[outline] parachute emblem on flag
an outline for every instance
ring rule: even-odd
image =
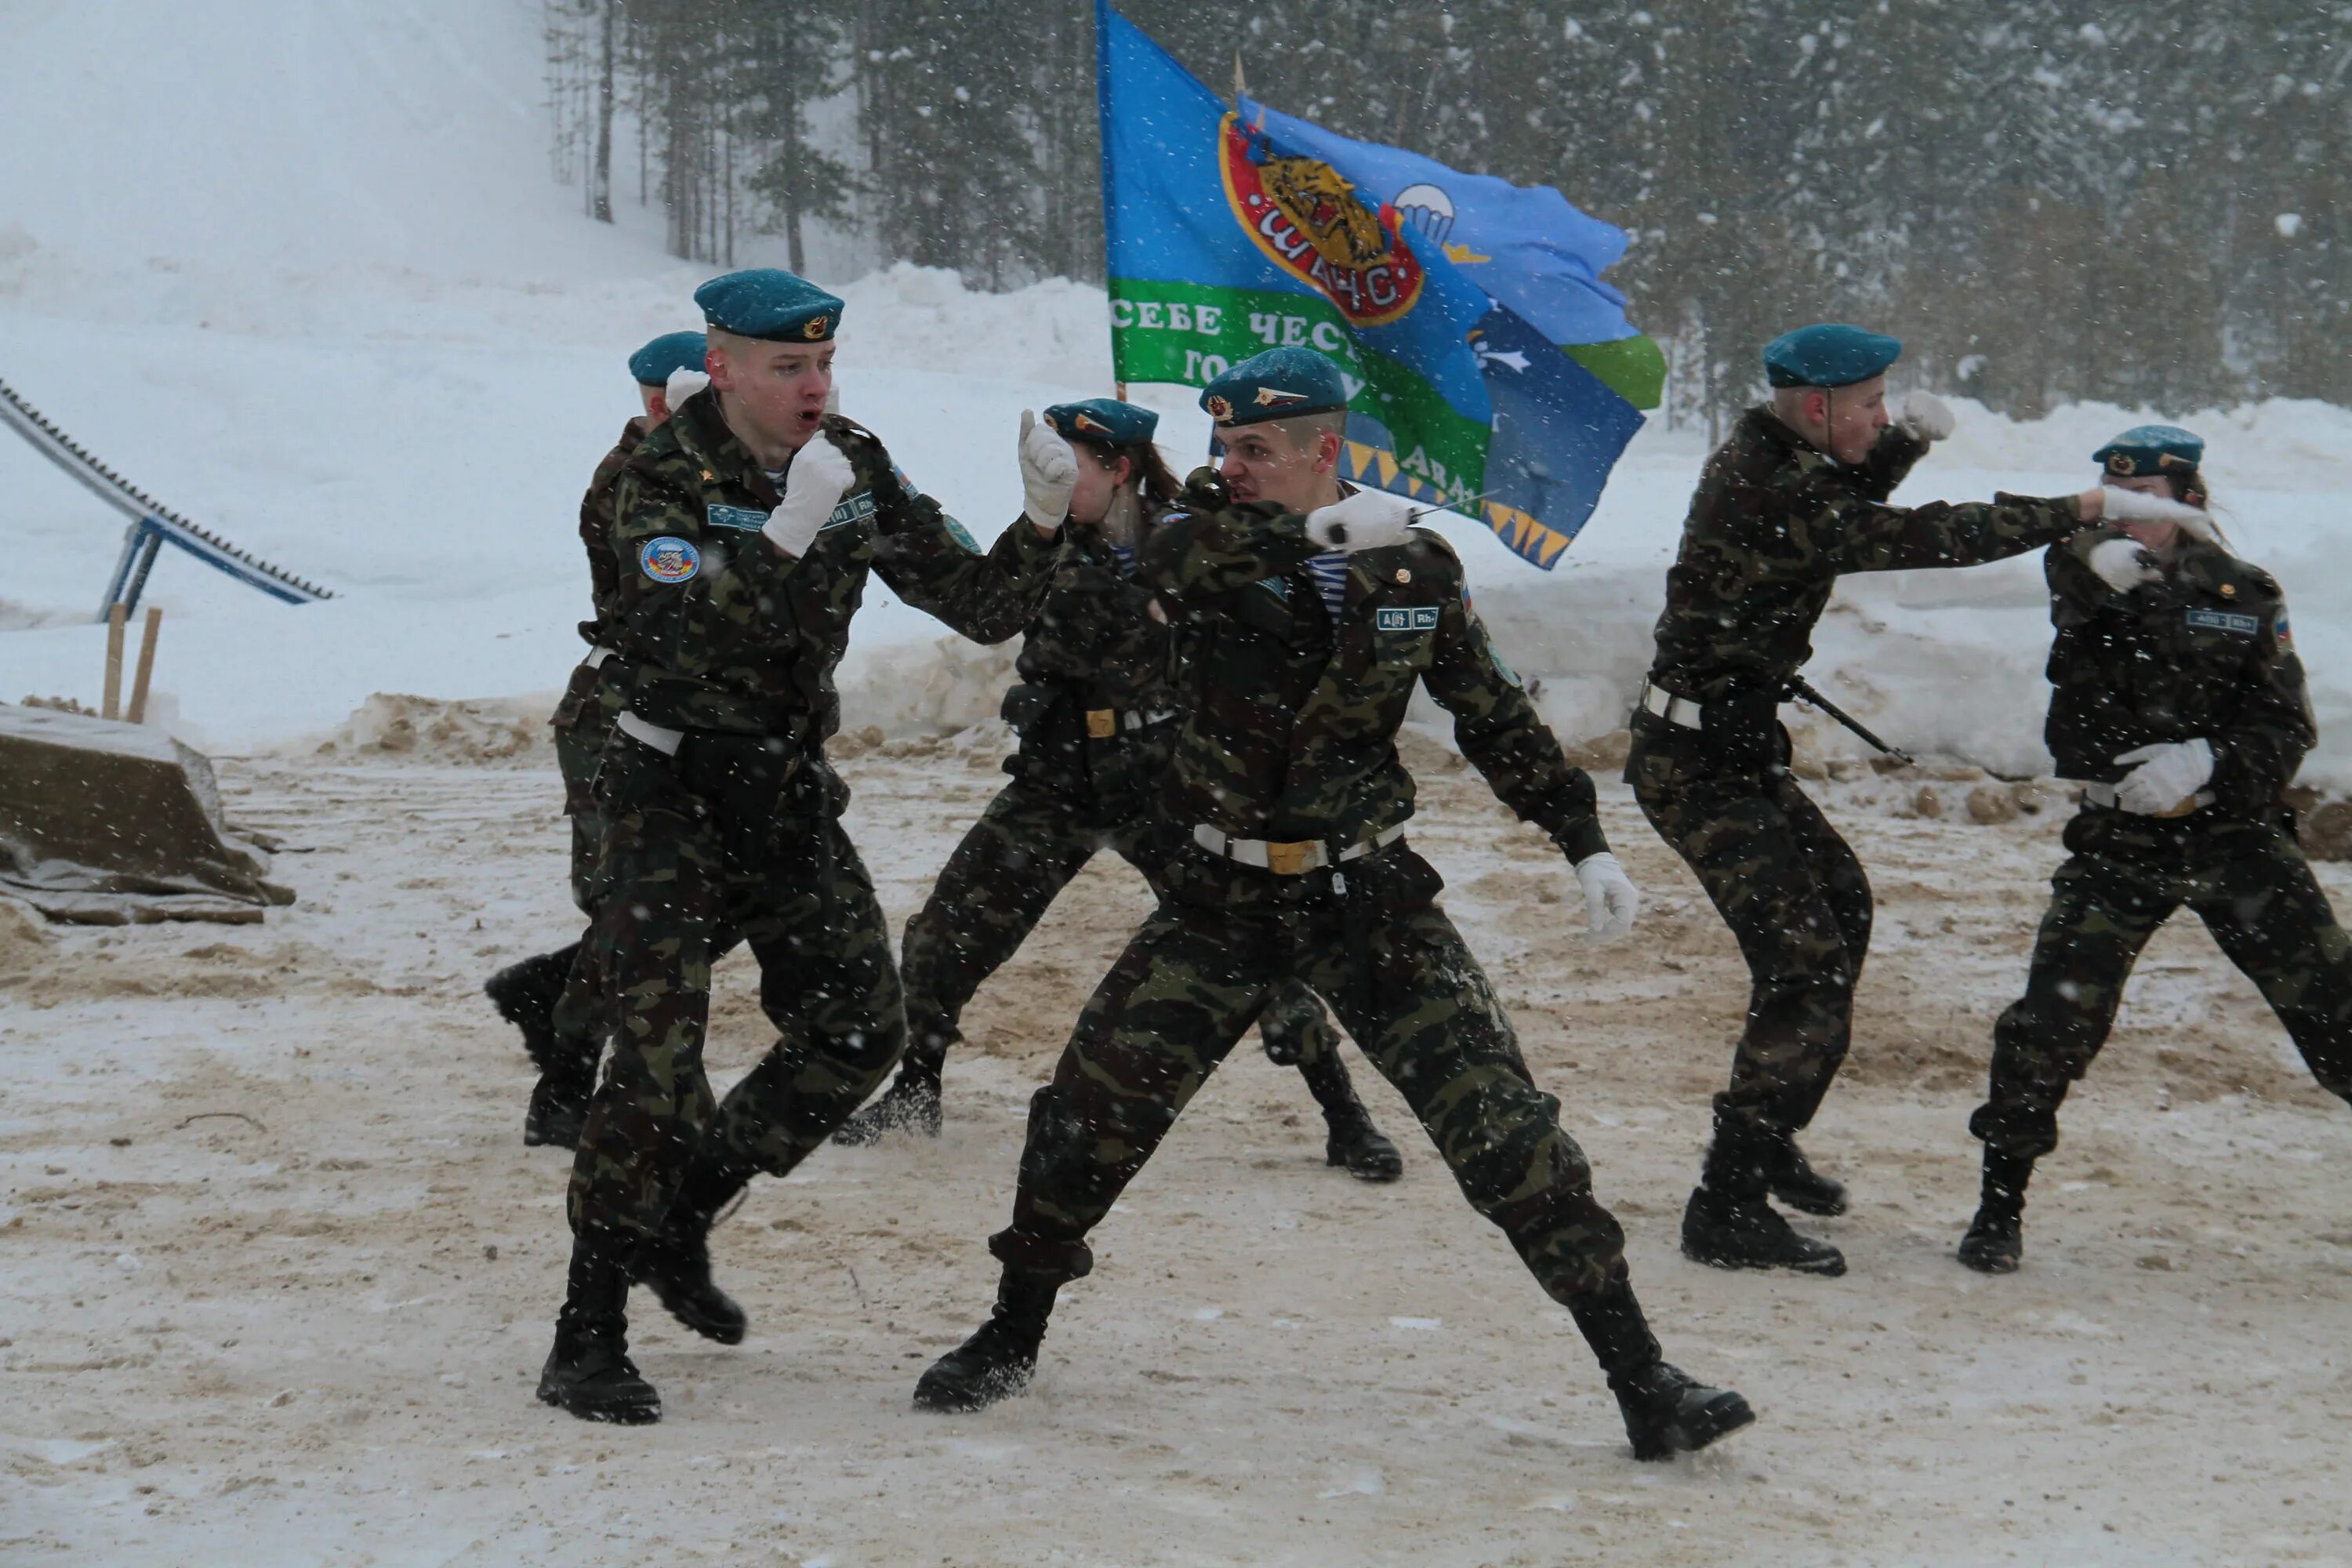
[[[1226,196],[1238,221],[1270,260],[1322,292],[1351,325],[1367,328],[1393,322],[1411,311],[1421,297],[1426,271],[1398,233],[1392,214],[1375,213],[1356,195],[1354,185],[1326,162],[1309,157],[1272,154],[1262,134],[1243,130],[1237,112],[1227,111],[1219,125],[1221,163]]]

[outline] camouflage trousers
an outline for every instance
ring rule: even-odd
[[[1087,1003],[1049,1082],[1033,1100],[1012,1226],[991,1238],[991,1251],[1008,1267],[1065,1281],[1090,1272],[1093,1256],[1085,1240],[1170,1131],[1181,1112],[1285,981],[1302,981],[1329,1002],[1349,1035],[1408,1102],[1475,1209],[1504,1231],[1544,1289],[1564,1302],[1601,1289],[1622,1260],[1622,1231],[1594,1196],[1585,1155],[1559,1124],[1559,1101],[1534,1086],[1512,1029],[1486,979],[1446,916],[1432,900],[1437,877],[1402,844],[1349,866],[1346,894],[1334,892],[1330,871],[1284,879],[1233,867],[1192,869],[1140,928]],[[1224,881],[1234,896],[1221,902],[1193,901],[1203,881]],[[1264,896],[1276,882],[1289,884],[1285,901]]]
[[[615,732],[596,783],[605,824],[595,891],[597,938],[608,954],[603,1003],[613,1022],[610,1061],[589,1111],[569,1191],[572,1226],[644,1237],[658,1228],[697,1153],[736,1170],[783,1175],[828,1137],[889,1071],[903,1047],[902,999],[886,924],[867,875],[836,817],[846,793],[820,758],[761,747],[761,742],[693,732],[674,759]],[[780,1037],[777,1045],[716,1105],[702,1064],[713,959],[733,935],[749,943],[761,966],[760,1005]]]
[[[1053,790],[1017,777],[996,795],[951,855],[924,905],[906,926],[901,963],[908,1025],[907,1070],[936,1084],[947,1052],[961,1040],[960,1016],[982,983],[1011,959],[1066,885],[1098,850],[1110,849],[1132,865],[1158,892],[1162,867],[1182,839],[1156,817],[1143,811],[1105,827]],[[1302,982],[1277,984],[1257,1023],[1268,1057],[1278,1065],[1312,1068],[1338,1051],[1339,1040],[1319,1002]]]
[[[606,668],[617,674],[620,667],[609,658],[602,669],[580,665],[551,721],[571,832],[570,880],[574,905],[589,915],[604,832],[603,815],[594,797],[593,783],[605,744],[625,696],[619,679],[602,679]],[[596,999],[603,987],[602,953],[598,950],[593,921],[583,934],[552,1024],[559,1038],[594,1047]]]
[[[1714,1101],[1717,1121],[1774,1135],[1793,1132],[1811,1122],[1849,1049],[1853,999],[1869,942],[1874,906],[1865,873],[1850,847],[1782,767],[1759,773],[1724,769],[1680,736],[1657,736],[1639,727],[1624,775],[1648,821],[1691,868],[1733,933],[1751,975],[1751,993],[1728,1086]]]
[[[2053,898],[2040,928],[2025,994],[1996,1022],[1989,1100],[1971,1116],[1970,1131],[1995,1151],[2027,1161],[2047,1154],[2058,1142],[2056,1114],[2072,1084],[2083,1077],[2106,1039],[2137,956],[2157,928],[2183,905],[2200,916],[2221,950],[2260,989],[2324,1089],[2352,1100],[2352,938],[2339,926],[2286,822],[2166,820],[2090,807],[2070,823],[2064,839],[2070,854],[2053,877]]]

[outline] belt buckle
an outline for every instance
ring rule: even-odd
[[[1112,739],[1117,733],[1117,711],[1113,710],[1088,710],[1086,714],[1088,737],[1095,739]]]
[[[1267,869],[1274,874],[1287,876],[1302,875],[1309,869],[1308,856],[1314,846],[1313,842],[1270,842],[1266,844]]]

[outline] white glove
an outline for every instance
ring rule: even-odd
[[[2204,510],[2161,497],[2110,486],[2104,488],[2103,520],[2112,521],[2173,522],[2196,538],[2211,542],[2216,537],[2211,519]]]
[[[1411,501],[1384,491],[1365,489],[1307,514],[1306,531],[1309,539],[1322,548],[1352,552],[1399,545],[1412,537],[1411,519],[1416,510]]]
[[[1949,437],[1957,427],[1956,416],[1948,405],[1931,393],[1916,389],[1906,394],[1896,422],[1913,437],[1922,441],[1931,443]]]
[[[2140,586],[2161,580],[2162,572],[2152,554],[2136,542],[2127,538],[2110,538],[2092,547],[2086,563],[2116,594],[2128,594]]]
[[[1039,423],[1032,410],[1023,410],[1018,452],[1025,500],[1024,513],[1033,523],[1048,533],[1057,531],[1067,515],[1070,499],[1077,479],[1076,459],[1069,443],[1048,425]]]
[[[1603,851],[1575,863],[1573,868],[1584,895],[1590,925],[1589,936],[1606,942],[1632,932],[1640,904],[1639,893],[1612,853]]]
[[[772,510],[761,531],[785,555],[797,558],[805,553],[856,479],[851,460],[829,437],[820,435],[800,448],[790,463],[782,504]]]
[[[2152,744],[2116,755],[2116,764],[2139,763],[2116,787],[2117,805],[2126,812],[2160,816],[2177,812],[2210,781],[2215,762],[2210,742],[2201,737],[2184,742]]]
[[[673,414],[688,399],[709,386],[709,377],[704,371],[681,367],[671,374],[665,387],[665,402]]]

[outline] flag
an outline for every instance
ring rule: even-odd
[[[1611,467],[1643,419],[1634,404],[1563,351],[1558,334],[1626,333],[1622,299],[1598,279],[1606,238],[1553,192],[1522,192],[1493,179],[1475,184],[1416,154],[1350,141],[1250,103],[1231,110],[1150,37],[1097,0],[1097,41],[1108,269],[1116,373],[1119,379],[1202,385],[1234,363],[1276,344],[1312,347],[1340,363],[1350,399],[1341,477],[1438,505],[1463,503],[1521,556],[1549,570],[1593,510]],[[1433,235],[1426,192],[1398,203],[1433,171],[1452,182],[1454,229]],[[1455,233],[1481,261],[1454,260],[1445,248]],[[1483,267],[1507,300],[1471,279]],[[1563,210],[1581,222],[1545,229]]]
[[[1416,153],[1349,139],[1244,98],[1240,117],[1286,145],[1333,164],[1368,196],[1385,195],[1417,248],[1434,246],[1474,284],[1643,410],[1658,405],[1665,366],[1658,347],[1627,322],[1624,296],[1600,275],[1622,258],[1630,240],[1623,230],[1583,213],[1550,186],[1521,187],[1496,176],[1465,174]]]

